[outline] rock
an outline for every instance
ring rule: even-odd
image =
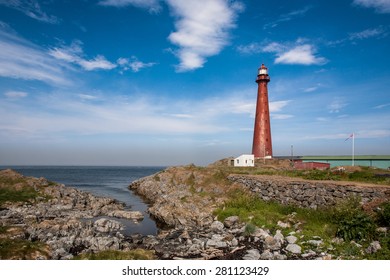
[[[283,229],[288,228],[292,227],[291,226],[289,223],[281,222],[283,221],[278,221],[277,223],[277,227],[278,226],[281,228],[285,228]]]
[[[301,247],[299,245],[295,244],[288,244],[286,248],[287,251],[294,254],[300,254],[301,252]]]
[[[266,250],[260,255],[260,259],[263,260],[272,260],[274,256],[270,251],[271,250]]]
[[[306,251],[304,254],[300,255],[304,258],[311,258],[317,255],[316,252],[313,251],[313,250],[310,250]]]
[[[375,241],[371,242],[369,246],[365,251],[367,254],[371,254],[375,253],[379,250],[381,250],[381,246],[379,242],[380,241]]]
[[[275,238],[271,236],[267,236],[264,241],[264,248],[266,249],[273,250],[271,251],[279,250],[281,248],[281,244],[280,241],[276,240]]]
[[[124,228],[122,224],[121,223],[114,220],[110,220],[105,218],[100,218],[102,219],[99,219],[94,222],[94,226],[98,232],[106,233],[116,231],[122,230]]]
[[[246,255],[244,255],[243,260],[259,260],[260,258],[260,254],[258,250],[256,249],[251,249],[246,252]]]
[[[284,242],[284,237],[280,230],[277,230],[275,236],[274,234],[274,239],[279,242],[282,243]]]
[[[380,227],[376,228],[376,230],[378,233],[382,233],[386,234],[388,230],[386,227]]]
[[[227,244],[224,240],[223,242],[224,237],[220,235],[214,234],[211,239],[208,239],[206,243],[206,249],[211,247],[218,248],[225,248],[229,246]]]
[[[296,236],[290,235],[286,237],[287,242],[290,244],[295,244],[298,239]]]
[[[286,260],[287,258],[287,256],[279,253],[280,252],[276,251],[273,253],[273,259],[278,260]]]
[[[330,241],[334,244],[340,245],[341,244],[345,241],[343,240],[345,239],[336,237],[334,238]]]
[[[130,211],[120,210],[117,210],[107,213],[107,216],[119,218],[123,218],[136,221],[139,221],[143,220],[144,216],[140,211]]]
[[[352,245],[356,246],[358,248],[362,248],[362,245],[357,243],[353,240],[349,243]]]
[[[228,228],[230,228],[237,224],[239,221],[239,217],[237,216],[229,216],[231,217],[227,217],[224,221],[224,226]]]
[[[269,236],[270,236],[269,232],[261,228],[256,228],[255,232],[252,234],[251,235],[255,237],[261,237],[259,238],[264,239]]]
[[[212,231],[217,232],[222,231],[224,228],[224,224],[222,222],[218,221],[214,221],[211,225],[210,228]]]
[[[319,246],[323,244],[323,241],[321,240],[310,240],[305,243],[307,243],[318,247]]]

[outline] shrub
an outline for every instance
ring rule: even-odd
[[[252,234],[256,231],[256,226],[250,223],[248,223],[245,227],[244,231],[244,235],[246,236],[250,236]]]
[[[113,250],[103,251],[95,253],[91,253],[81,254],[73,258],[75,260],[151,260],[155,259],[155,257],[154,252],[141,249],[135,249],[137,250],[127,251],[115,251]]]
[[[382,204],[379,208],[379,210],[377,214],[378,216],[378,221],[380,225],[388,227],[390,226],[390,202],[389,202]]]
[[[346,201],[341,204],[337,205],[335,209],[335,219],[337,226],[336,236],[342,238],[347,241],[356,240],[354,241],[359,241],[363,239],[371,240],[374,236],[376,227],[374,222],[372,218],[367,214],[363,210],[360,204],[360,198],[356,197],[351,197]]]

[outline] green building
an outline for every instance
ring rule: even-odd
[[[354,155],[354,166],[364,166],[375,167],[384,169],[388,169],[390,166],[390,155]],[[352,156],[303,156],[299,158],[304,162],[321,162],[330,163],[330,167],[343,166],[352,166]]]

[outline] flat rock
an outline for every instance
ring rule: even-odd
[[[144,216],[140,211],[130,211],[120,210],[117,210],[110,212],[106,215],[111,217],[122,218],[137,221],[143,220]]]
[[[290,235],[291,236],[287,236],[286,239],[289,244],[295,244],[298,239],[296,236]]]
[[[299,245],[295,244],[288,244],[286,248],[287,251],[294,254],[300,254],[301,252],[301,247]]]

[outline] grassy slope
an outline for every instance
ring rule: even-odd
[[[237,215],[243,221],[247,222],[247,227],[250,231],[250,225],[267,228],[274,234],[278,228],[282,231],[285,236],[294,231],[301,241],[306,241],[320,237],[324,242],[319,249],[327,251],[332,255],[342,259],[360,259],[364,258],[381,259],[390,259],[390,237],[374,231],[377,226],[390,226],[390,220],[388,215],[384,220],[380,218],[378,214],[373,213],[369,214],[365,213],[359,205],[359,201],[352,199],[334,207],[315,210],[283,205],[273,202],[265,202],[243,191],[234,191],[229,194],[229,200],[214,212],[222,222],[227,217]],[[373,240],[378,240],[382,246],[381,250],[374,254],[369,255],[365,254],[363,249],[367,248]],[[331,240],[338,236],[347,239],[343,244],[333,244]],[[290,224],[290,228],[281,228],[277,225],[279,221]],[[308,244],[301,244],[304,249],[314,249],[312,245]],[[358,248],[351,240],[363,246],[362,248]],[[388,202],[386,207],[390,210],[390,205]]]

